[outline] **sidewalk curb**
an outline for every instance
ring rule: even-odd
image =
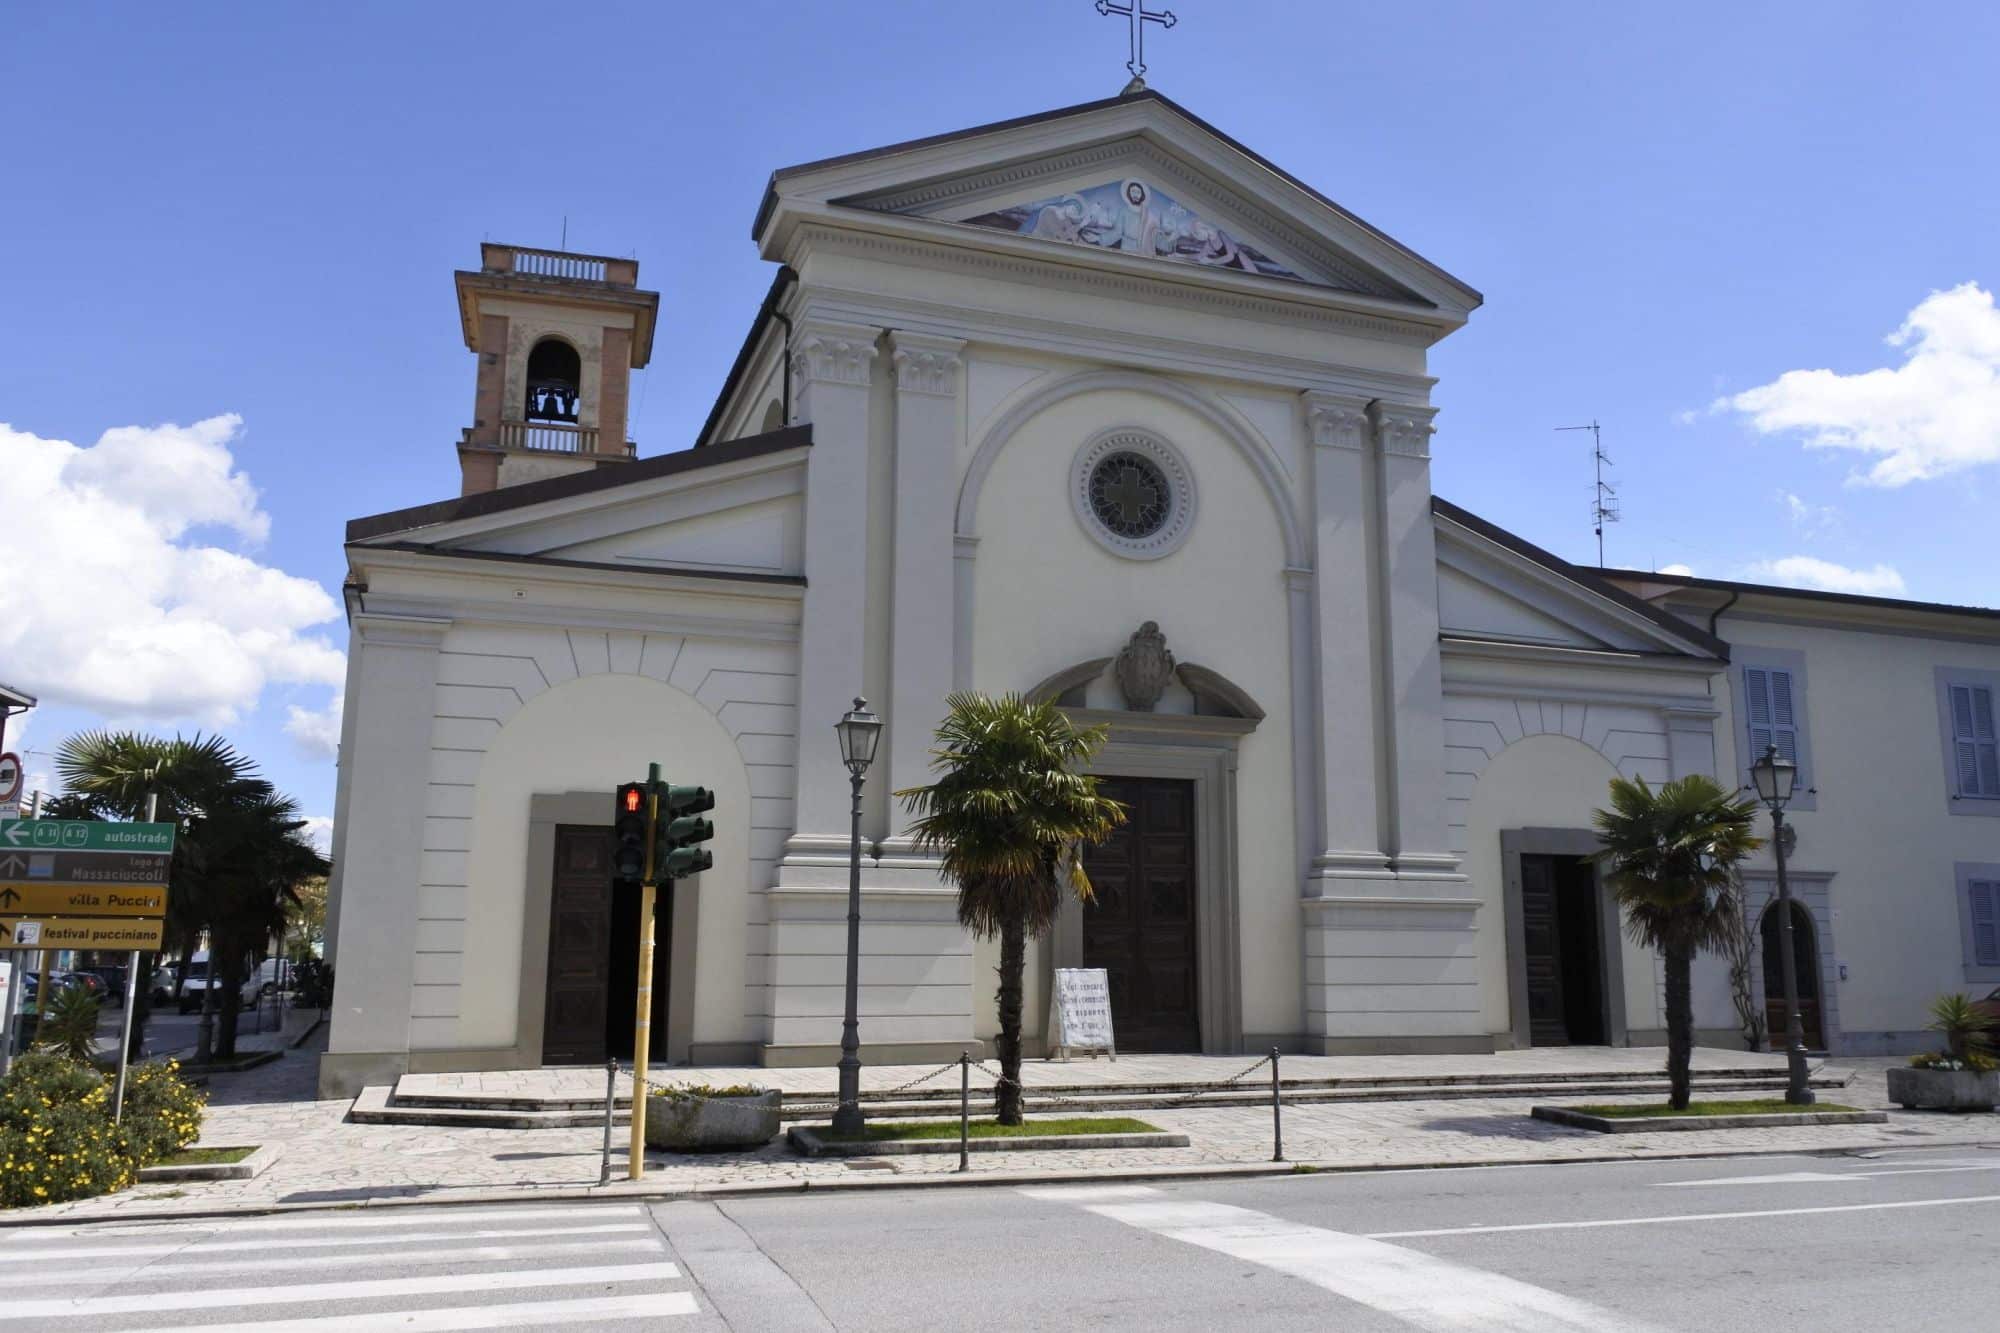
[[[1507,1159],[1319,1164],[1310,1162],[1198,1164],[1194,1165],[949,1174],[660,1187],[618,1181],[609,1186],[505,1187],[426,1197],[399,1196],[338,1202],[285,1203],[281,1201],[238,1206],[13,1217],[0,1212],[0,1230],[11,1227],[71,1227],[110,1223],[151,1223],[396,1208],[579,1202],[665,1202],[879,1191],[1218,1180],[1341,1175],[1767,1157],[1833,1157],[1919,1146],[1863,1142],[1782,1148],[1759,1146],[1700,1150],[1630,1151]],[[2000,1149],[2000,1133],[1991,1138],[1920,1146],[1944,1149]]]

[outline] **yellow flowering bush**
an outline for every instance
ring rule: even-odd
[[[136,1178],[136,1167],[122,1131],[110,1122],[110,1083],[93,1069],[58,1055],[32,1053],[19,1059],[0,1086],[0,1207],[25,1206],[87,1197],[126,1187]]]
[[[193,1143],[198,1137],[207,1096],[178,1076],[178,1061],[138,1065],[129,1071],[121,1124],[128,1146],[137,1166],[147,1166],[168,1158]]]

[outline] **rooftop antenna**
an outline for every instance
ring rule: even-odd
[[[561,240],[559,244],[559,250],[566,250],[567,246],[567,217],[563,214],[561,226]]]
[[[1604,525],[1608,523],[1620,521],[1621,515],[1617,494],[1614,487],[1604,479],[1604,468],[1614,463],[1602,449],[1600,424],[1594,420],[1586,425],[1559,427],[1557,431],[1589,431],[1592,436],[1592,445],[1594,476],[1594,493],[1591,511],[1594,535],[1597,543],[1597,563],[1599,568],[1605,567]]]

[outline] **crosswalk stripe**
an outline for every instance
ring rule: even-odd
[[[204,1333],[317,1333],[338,1327],[355,1328],[364,1319],[406,1333],[445,1333],[449,1331],[585,1323],[657,1318],[699,1313],[698,1303],[690,1293],[682,1291],[647,1295],[457,1308],[411,1310],[368,1316],[338,1315],[258,1322],[203,1325]],[[132,1333],[187,1333],[187,1325],[138,1331]]]
[[[449,1224],[472,1221],[525,1220],[532,1221],[641,1216],[640,1207],[587,1203],[573,1206],[526,1206],[487,1208],[441,1208],[419,1212],[410,1208],[385,1208],[224,1220],[91,1225],[17,1233],[9,1244],[33,1244],[38,1239],[74,1238],[81,1235],[140,1234],[169,1231],[177,1233],[193,1230],[214,1233],[316,1229],[368,1229]]]
[[[655,1229],[644,1221],[589,1226],[423,1232],[317,1238],[262,1239],[129,1245],[90,1245],[12,1250],[0,1245],[0,1265],[78,1258],[142,1257],[181,1254],[195,1255],[245,1250],[282,1250],[456,1242],[589,1235],[648,1233]],[[125,1236],[131,1232],[113,1232]]]
[[[586,1240],[528,1245],[496,1245],[432,1250],[355,1253],[301,1257],[290,1256],[225,1258],[192,1263],[172,1259],[146,1266],[144,1272],[146,1279],[204,1275],[221,1272],[290,1271],[392,1264],[416,1265],[453,1263],[464,1264],[567,1257],[560,1252],[584,1248],[602,1254],[641,1252],[663,1253],[658,1240],[642,1238],[616,1241]]]
[[[1372,1239],[1301,1224],[1233,1205],[1191,1201],[1088,1205],[1089,1212],[1180,1241],[1274,1269],[1435,1333],[1459,1333],[1471,1329],[1528,1333],[1627,1333],[1647,1327],[1603,1308],[1525,1282]]]
[[[674,1280],[681,1272],[673,1263],[642,1263],[638,1264],[529,1271],[523,1270],[279,1286],[29,1300],[12,1299],[0,1308],[0,1324],[71,1315],[88,1316],[331,1301],[354,1301],[486,1289],[526,1288]]]

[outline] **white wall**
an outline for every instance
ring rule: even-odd
[[[1299,1031],[1301,989],[1298,884],[1293,837],[1288,606],[1283,577],[1285,553],[1270,495],[1236,446],[1205,421],[1177,404],[1132,390],[1105,390],[1066,399],[1036,414],[999,453],[980,492],[971,683],[985,692],[1025,691],[1064,667],[1116,653],[1145,619],[1157,620],[1176,658],[1216,670],[1249,692],[1267,714],[1255,732],[1241,740],[1237,800],[1244,1030],[1258,1034]],[[1113,426],[1141,426],[1177,446],[1194,472],[1198,508],[1191,533],[1178,552],[1154,561],[1129,560],[1109,553],[1082,529],[1068,495],[1073,459],[1084,442]],[[974,963],[975,1016],[983,1035],[996,1024],[991,991],[992,948],[980,948]],[[1035,1031],[1046,996],[1031,995],[1027,1030]],[[994,380],[975,371],[975,385]]]

